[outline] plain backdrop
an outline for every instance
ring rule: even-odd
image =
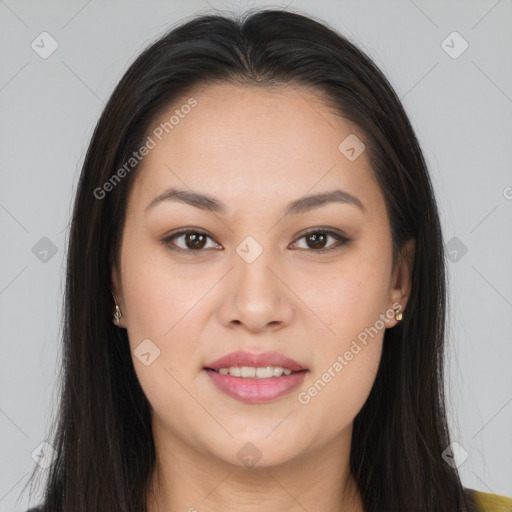
[[[160,1],[30,1],[0,0],[0,215],[1,239],[0,290],[1,334],[0,387],[0,511],[23,511],[29,506],[27,496],[18,497],[35,463],[31,456],[44,440],[55,406],[68,223],[79,173],[90,137],[106,100],[130,63],[143,48],[183,18],[193,15],[227,11],[239,12],[252,7],[284,7],[311,14],[328,22],[370,55],[387,76],[403,102],[427,159],[440,208],[449,263],[450,295],[447,374],[448,410],[452,435],[468,455],[459,468],[464,486],[512,497],[512,171],[512,1],[422,1],[418,0],[362,1],[223,2],[214,0]]]

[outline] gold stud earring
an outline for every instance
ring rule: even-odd
[[[397,321],[401,321],[403,317],[403,314],[401,310],[397,309],[395,311],[395,318]]]

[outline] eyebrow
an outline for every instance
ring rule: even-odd
[[[335,202],[353,205],[366,213],[366,209],[360,200],[355,196],[343,190],[338,189],[331,191],[303,197],[289,203],[284,210],[284,216],[297,215]],[[148,205],[145,210],[146,212],[152,209],[159,204],[169,201],[175,201],[187,204],[203,210],[221,214],[225,214],[227,210],[225,204],[219,200],[210,196],[201,193],[190,191],[170,188],[153,199]]]

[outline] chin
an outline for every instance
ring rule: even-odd
[[[246,436],[242,439],[237,439],[229,440],[220,454],[218,451],[219,445],[215,445],[215,450],[211,452],[218,460],[238,468],[245,468],[249,470],[268,469],[284,465],[290,462],[298,455],[297,446],[291,446],[287,447],[276,443],[268,439],[250,441]]]

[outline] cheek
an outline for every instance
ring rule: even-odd
[[[184,273],[180,266],[171,267],[163,249],[153,250],[134,249],[136,245],[127,243],[123,257],[123,288],[126,304],[126,319],[128,336],[136,373],[149,401],[162,407],[171,406],[176,407],[184,397],[183,389],[179,383],[186,384],[194,372],[199,371],[200,354],[198,349],[204,324],[199,317],[201,313],[201,299],[215,283],[214,279],[207,276],[198,278],[197,268]],[[186,399],[182,406],[187,407]]]
[[[151,239],[146,243],[139,243],[134,236],[131,241],[127,238],[123,263],[123,289],[126,301],[128,331],[134,334],[134,339],[153,336],[165,344],[171,342],[185,325],[191,335],[196,323],[190,320],[194,315],[194,309],[208,290],[215,284],[214,276],[202,275],[197,266],[193,264],[186,265],[173,263],[163,246]]]
[[[374,383],[380,359],[382,346],[382,337],[379,335],[366,345],[358,343],[359,347],[349,344],[346,351],[342,350],[331,354],[326,365],[310,379],[306,386],[299,392],[297,417],[301,416],[307,420],[309,430],[319,432],[318,436],[312,441],[312,445],[320,445],[338,436],[340,432],[349,427],[363,406],[367,399]],[[351,354],[350,361],[347,356],[347,352]]]
[[[147,260],[138,262],[134,258],[126,267],[126,296],[130,299],[127,320],[127,329],[134,367],[139,382],[153,410],[157,412],[158,416],[167,418],[173,430],[179,430],[184,417],[198,413],[196,402],[188,395],[191,380],[199,371],[200,352],[199,345],[203,324],[198,316],[201,312],[199,301],[207,291],[205,284],[193,287],[190,280],[178,279],[165,274],[164,270],[154,259],[149,265]],[[193,415],[185,423],[193,422]]]
[[[353,419],[363,405],[373,385],[381,357],[383,335],[386,327],[386,310],[389,293],[389,284],[391,259],[382,247],[375,245],[354,252],[329,275],[316,274],[314,291],[307,292],[304,286],[301,296],[310,308],[319,317],[318,332],[315,342],[315,364],[314,371],[301,390],[303,394],[298,401],[311,412],[311,418],[317,417],[319,422],[334,422],[328,428],[334,431]],[[335,411],[335,417],[328,418],[329,410]]]
[[[318,332],[326,342],[324,346],[328,352],[340,350],[360,333],[375,324],[386,310],[390,288],[390,258],[386,258],[386,253],[370,247],[366,248],[361,247],[349,253],[336,264],[332,264],[329,271],[322,271],[321,266],[307,270],[306,267],[297,272],[294,289],[305,305],[304,312],[312,311],[317,318]]]
[[[381,358],[383,337],[385,330],[386,307],[389,290],[386,264],[382,262],[367,267],[360,258],[360,264],[337,273],[336,279],[327,280],[328,287],[311,309],[322,312],[322,321],[329,326],[329,330],[323,329],[323,334],[315,339],[315,363],[314,370],[298,393],[297,400],[312,429],[321,429],[323,441],[334,437],[352,422],[363,406],[373,386]]]

